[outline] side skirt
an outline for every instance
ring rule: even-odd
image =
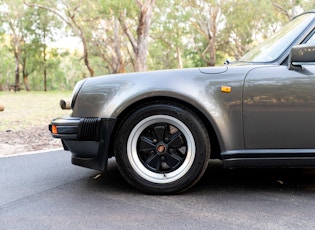
[[[261,167],[315,167],[315,149],[279,149],[257,150],[254,149],[250,150],[238,150],[228,151],[221,153],[222,158],[225,168],[238,168]]]

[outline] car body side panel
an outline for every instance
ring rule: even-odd
[[[216,132],[222,150],[240,149],[244,148],[242,117],[242,103],[243,81],[246,74],[254,66],[247,66],[235,68],[231,66],[228,71],[220,74],[206,74],[202,73],[197,69],[189,69],[174,71],[158,71],[143,73],[137,73],[91,78],[86,81],[78,96],[74,107],[72,116],[77,117],[88,117],[117,118],[119,114],[134,103],[145,98],[163,97],[169,97],[184,101],[194,106],[208,118]],[[222,86],[226,86],[231,87],[231,93],[221,92]]]
[[[254,69],[247,75],[246,80],[244,94],[244,123],[245,145],[246,149],[302,149],[315,149],[314,133],[315,131],[315,65],[307,65],[300,71],[288,70],[286,66],[279,66],[264,68]]]

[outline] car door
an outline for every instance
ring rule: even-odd
[[[248,149],[292,149],[311,148],[315,149],[315,64],[303,66],[303,71],[295,70],[289,70],[287,66],[273,66],[257,68],[249,72],[245,80],[243,103],[243,118],[245,147]]]

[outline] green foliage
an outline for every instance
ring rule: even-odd
[[[100,7],[99,9],[102,14],[106,17],[106,16],[110,16],[114,14],[114,15],[118,16],[120,13],[124,13],[128,18],[137,18],[138,14],[138,8],[135,0],[121,0],[117,1],[113,0],[100,0]]]

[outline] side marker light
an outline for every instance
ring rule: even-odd
[[[232,92],[231,91],[231,87],[229,86],[221,86],[221,92],[228,93]]]

